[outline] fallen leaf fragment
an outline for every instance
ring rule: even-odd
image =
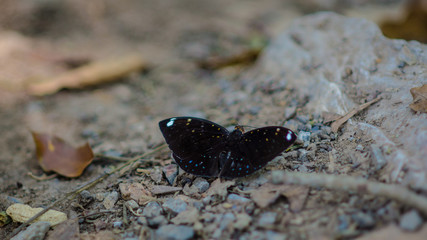
[[[32,208],[31,206],[23,204],[17,203],[12,205],[7,208],[6,213],[16,222],[21,222],[21,223],[25,222],[35,215],[39,212],[43,210],[43,208]],[[67,220],[67,216],[65,213],[54,210],[48,210],[48,211],[35,220],[33,221],[36,222],[45,221],[49,222],[52,226],[56,225],[62,222]]]
[[[381,99],[380,97],[379,97],[372,100],[357,107],[346,114],[340,118],[334,121],[331,125],[331,127],[332,131],[336,133],[341,126],[343,124],[349,119],[358,113]]]
[[[51,135],[32,132],[33,139],[36,146],[36,153],[38,161],[44,171],[53,171],[61,175],[68,177],[76,177],[80,176],[86,167],[92,162],[94,155],[91,148],[88,143],[77,148],[72,146],[60,138],[55,136],[49,136]]]
[[[52,94],[63,88],[72,88],[72,89],[85,87],[108,82],[119,79],[132,72],[139,71],[147,67],[146,63],[139,55],[129,55],[118,58],[95,62],[79,67],[47,80],[29,85],[28,92],[33,95],[39,96]]]
[[[141,183],[131,183],[133,184],[125,183],[121,183],[120,185],[119,183],[119,188],[122,195],[122,196],[125,200],[132,199],[136,201],[140,204],[146,202],[148,198],[152,200],[152,196],[151,193],[147,190],[145,188]]]
[[[0,214],[0,227],[2,227],[10,223],[11,222],[11,218],[9,217],[5,211],[1,211]]]
[[[153,185],[150,190],[152,194],[157,195],[173,193],[179,191],[183,190],[183,188],[181,187],[176,187],[160,185]]]
[[[253,200],[259,207],[264,208],[274,203],[281,195],[286,197],[290,204],[290,209],[295,212],[301,211],[303,207],[308,194],[309,188],[304,186],[284,185],[276,185],[269,183],[265,183],[257,189],[250,193]]]
[[[419,87],[415,87],[410,89],[410,93],[411,93],[413,98],[413,102],[409,105],[411,109],[417,112],[420,112],[427,113],[427,84],[422,85],[424,86]]]
[[[222,183],[220,178],[219,178],[217,179],[211,183],[211,185],[206,194],[206,196],[219,195],[220,197],[225,198],[228,193],[228,191],[227,189],[232,186],[235,185],[235,181],[234,180],[228,181],[223,181]]]
[[[397,226],[393,224],[381,229],[365,235],[356,239],[363,240],[380,240],[384,239],[391,240],[398,240],[402,239],[409,240],[422,240],[426,239],[427,233],[427,225],[423,225],[425,226],[417,232],[406,232],[402,230]]]

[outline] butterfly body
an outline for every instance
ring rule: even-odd
[[[258,170],[263,167],[287,148],[296,140],[296,136],[291,130],[277,126],[271,126],[257,129],[244,133],[241,127],[237,126],[234,130],[230,132],[225,128],[213,122],[203,119],[191,117],[176,117],[163,120],[159,122],[160,129],[169,147],[172,151],[172,155],[178,165],[185,171],[192,174],[200,176],[230,178],[242,177],[250,174]]]

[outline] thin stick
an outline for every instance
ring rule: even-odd
[[[303,185],[313,187],[322,187],[335,190],[347,191],[351,191],[370,194],[381,197],[385,197],[399,202],[405,205],[413,207],[417,209],[421,212],[427,215],[427,198],[420,196],[404,187],[396,184],[387,184],[369,181],[365,179],[349,176],[320,174],[291,172],[276,171],[272,173],[272,181],[275,185],[281,183]]]
[[[99,176],[93,180],[74,190],[66,194],[61,198],[57,200],[35,215],[15,229],[9,237],[10,239],[14,236],[33,221],[61,202],[69,198],[78,194],[83,191],[88,189],[94,186],[106,178],[130,165],[143,158],[153,154],[161,150],[166,147],[166,143],[148,152],[130,159],[129,161],[125,163],[121,166],[115,169],[110,172],[107,172]]]
[[[349,112],[332,123],[331,126],[332,131],[336,133],[341,126],[343,124],[349,119],[359,112],[363,110],[381,99],[381,97],[378,97],[374,99],[357,107]]]

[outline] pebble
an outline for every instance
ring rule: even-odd
[[[168,222],[168,221],[165,216],[161,215],[160,215],[158,216],[157,216],[153,218],[148,218],[147,220],[148,226],[153,227],[151,228],[156,228],[160,226],[166,225]]]
[[[178,174],[178,169],[177,165],[173,164],[169,164],[171,165],[168,165],[163,168],[163,172],[165,175],[167,180],[170,185],[173,185],[174,181]]]
[[[194,181],[192,186],[193,186],[197,189],[198,193],[202,193],[208,190],[210,185],[209,184],[204,178],[196,178]]]
[[[86,206],[92,202],[93,202],[95,198],[89,191],[85,190],[84,189],[81,193],[80,191],[79,198],[79,202],[82,206]]]
[[[112,191],[106,196],[103,202],[103,204],[106,209],[110,209],[114,207],[115,203],[117,202],[119,197],[119,193],[116,191]]]
[[[352,217],[353,221],[356,223],[359,228],[364,229],[370,229],[374,227],[375,225],[375,221],[372,215],[366,213],[360,212],[353,214]]]
[[[228,201],[231,202],[240,203],[244,204],[250,202],[251,200],[247,198],[239,196],[240,195],[234,194],[229,194],[227,198]]]
[[[266,213],[262,213],[259,219],[258,224],[261,227],[269,225],[273,225],[274,224],[276,220],[277,214],[276,212],[264,212]]]
[[[372,144],[371,147],[372,156],[373,160],[373,163],[375,167],[376,172],[385,166],[387,162],[381,150],[378,145],[374,144]]]
[[[149,202],[144,208],[142,215],[143,216],[149,218],[155,217],[161,215],[163,211],[162,207],[156,202]]]
[[[411,210],[403,215],[400,219],[399,225],[400,227],[401,228],[408,231],[414,231],[420,228],[423,222],[423,220],[420,215],[416,210]]]
[[[157,229],[155,233],[156,235],[156,239],[163,240],[183,240],[190,239],[194,237],[194,231],[192,227],[175,225],[164,225]]]
[[[309,117],[306,115],[299,115],[295,117],[297,118],[296,119],[301,122],[305,124],[306,123],[309,121]]]
[[[284,128],[285,127],[295,132],[296,130],[297,132],[298,127],[300,124],[299,122],[293,119],[289,120],[284,124]]]
[[[310,144],[311,134],[310,132],[304,131],[300,131],[298,134],[298,139],[302,141],[304,143],[304,147],[306,147]]]
[[[51,225],[49,222],[43,221],[42,221],[31,224],[26,230],[22,231],[12,238],[10,239],[13,240],[18,240],[37,239],[44,239],[45,236]]]
[[[350,224],[348,216],[344,215],[339,215],[341,216],[338,216],[339,225],[337,226],[337,230],[340,232],[342,232],[349,228],[349,224]]]
[[[211,203],[213,199],[212,200],[212,196],[207,196],[202,199],[203,204],[207,205]]]
[[[302,162],[304,162],[308,161],[308,159],[307,155],[308,151],[304,149],[300,149],[298,150],[299,154],[298,160]]]
[[[179,199],[169,198],[168,201],[167,199],[163,205],[163,208],[176,214],[177,214],[186,210],[187,209],[187,205],[183,200]]]
[[[134,200],[128,200],[126,203],[126,205],[132,209],[136,209],[140,207],[139,206],[138,203]]]
[[[222,216],[222,217],[220,221],[219,228],[220,229],[222,230],[228,227],[232,222],[236,220],[236,218],[233,213],[229,212],[228,212],[226,213]]]
[[[363,149],[364,149],[362,145],[358,144],[360,145],[357,145],[355,149],[358,151],[363,151]]]
[[[113,227],[116,228],[121,228],[123,226],[123,222],[121,221],[117,221],[113,222]]]

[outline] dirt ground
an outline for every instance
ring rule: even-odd
[[[325,8],[278,0],[256,1],[103,1],[17,1],[7,0],[0,11],[0,26],[5,35],[13,33],[17,40],[12,42],[25,46],[23,52],[5,73],[27,79],[34,75],[50,76],[70,68],[71,63],[115,58],[132,53],[140,54],[148,64],[148,70],[130,75],[118,81],[78,90],[64,90],[48,96],[32,97],[18,91],[0,96],[0,187],[1,193],[0,210],[4,210],[12,203],[19,202],[35,207],[45,207],[68,192],[122,163],[97,159],[77,178],[56,177],[50,180],[38,181],[28,175],[29,171],[36,176],[44,174],[36,161],[34,144],[29,130],[54,134],[76,145],[89,142],[95,153],[126,157],[136,156],[165,143],[157,124],[160,120],[174,116],[192,116],[205,118],[228,127],[237,123],[251,126],[284,125],[301,130],[310,125],[309,131],[316,126],[325,130],[326,135],[313,141],[321,151],[305,157],[308,163],[301,164],[302,149],[309,147],[298,143],[298,147],[284,154],[285,158],[274,161],[263,170],[247,178],[238,179],[228,192],[251,198],[247,193],[265,183],[263,175],[274,169],[310,172],[333,172],[377,179],[380,173],[370,171],[369,154],[362,154],[356,158],[346,155],[346,147],[366,149],[369,143],[357,141],[357,134],[333,135],[319,116],[314,116],[304,110],[304,96],[299,96],[290,89],[284,89],[278,94],[272,86],[266,86],[264,93],[256,96],[263,105],[254,106],[235,103],[241,91],[249,91],[250,87],[238,86],[234,81],[245,69],[240,66],[211,71],[200,69],[196,63],[209,57],[234,55],[252,47],[254,43],[265,42],[277,35],[295,18]],[[304,209],[296,212],[289,211],[289,201],[284,197],[263,209],[254,204],[241,208],[236,214],[246,211],[253,219],[246,228],[226,228],[220,238],[266,239],[272,231],[277,239],[338,238],[354,238],[396,222],[406,209],[391,200],[312,188],[307,194]],[[120,192],[119,183],[141,182],[148,188],[153,185],[169,185],[164,177],[157,184],[146,171],[160,171],[171,163],[170,150],[164,149],[130,171],[111,176],[88,191],[94,196],[103,196],[84,206],[80,197],[64,201],[53,209],[67,213],[70,218],[78,216],[80,233],[93,237],[102,230],[111,232],[116,239],[154,238],[159,225],[146,223],[135,216],[129,217],[131,222],[125,223],[123,214],[125,201],[121,196],[111,211],[89,221],[82,217],[86,214],[103,211],[103,197],[114,191]],[[345,1],[344,6],[331,7],[336,11],[354,16],[363,16],[375,20],[381,13],[396,11],[400,5],[383,1],[375,5],[359,4],[354,1]],[[194,239],[216,238],[209,226],[219,222],[205,218],[197,220],[206,229],[195,229]],[[200,217],[209,212],[221,216],[228,211],[220,199],[199,209]],[[278,214],[274,223],[264,228],[259,221],[264,212],[274,212]],[[196,179],[190,175],[181,173],[173,186],[184,187]],[[0,239],[5,239],[20,223],[11,223],[1,229]],[[185,192],[178,193],[201,202],[204,194],[193,194]],[[287,120],[276,109],[287,109],[293,106]],[[156,197],[162,202],[177,195],[167,194]],[[330,166],[331,155],[343,160]],[[170,221],[175,214],[166,214],[166,220]],[[355,139],[344,144],[339,141],[350,138]],[[120,222],[124,223],[118,227],[113,223]],[[207,179],[211,185],[215,179]]]

